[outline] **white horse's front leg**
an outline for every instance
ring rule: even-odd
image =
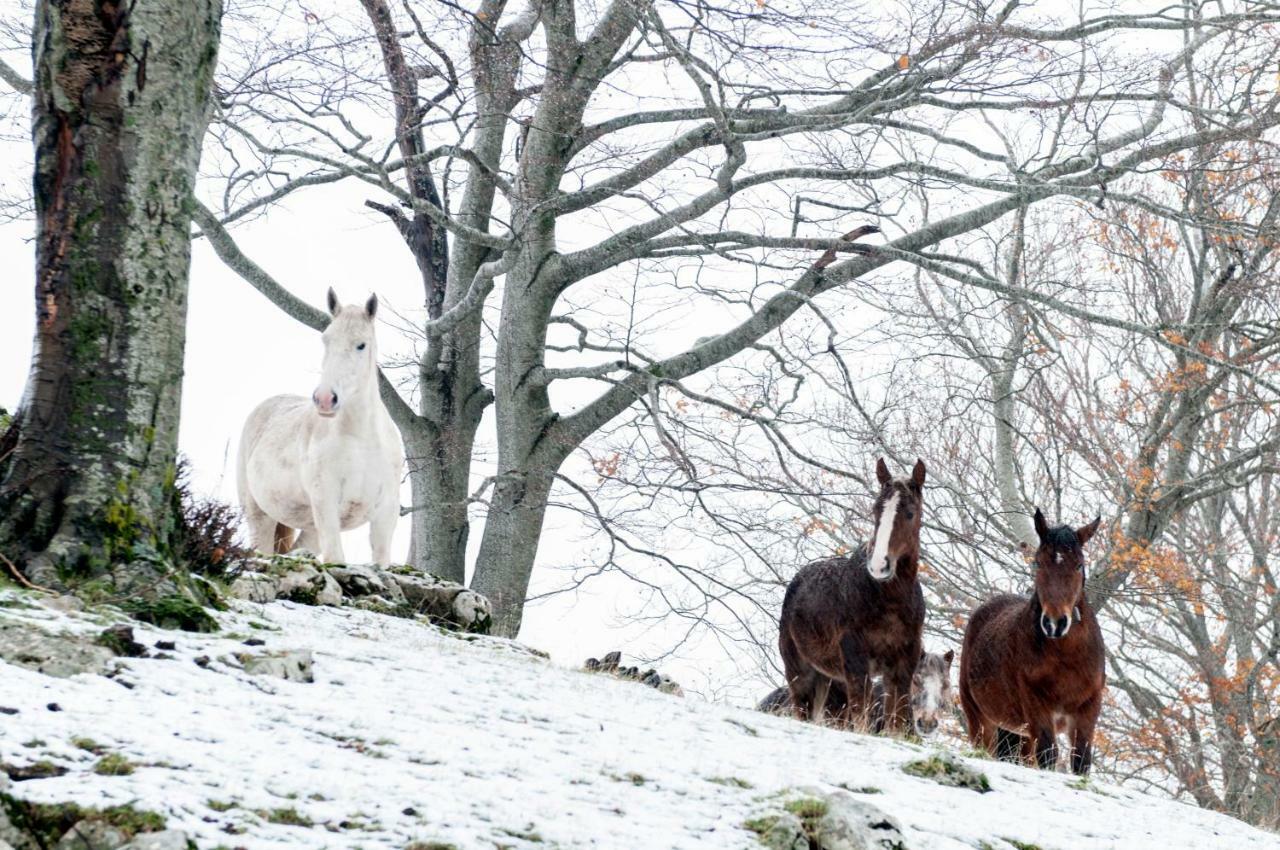
[[[390,549],[395,527],[399,518],[399,504],[397,499],[384,499],[384,504],[379,505],[370,522],[370,542],[373,561],[379,566],[386,567],[390,565]]]
[[[325,501],[318,500],[312,503],[316,532],[319,542],[321,563],[330,564],[346,564],[341,538],[341,526],[337,503],[329,504]]]

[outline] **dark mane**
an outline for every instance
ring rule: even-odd
[[[1080,545],[1076,530],[1066,525],[1049,528],[1043,539],[1044,544],[1056,549],[1078,549]]]

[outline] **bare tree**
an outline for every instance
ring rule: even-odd
[[[515,633],[556,474],[574,450],[659,385],[678,383],[751,348],[821,296],[899,262],[963,272],[964,257],[929,253],[1033,203],[1061,195],[1144,204],[1116,188],[1124,175],[1180,151],[1225,139],[1256,137],[1276,121],[1273,97],[1242,84],[1231,101],[1201,115],[1187,96],[1201,55],[1226,42],[1260,74],[1270,48],[1257,31],[1278,13],[1265,3],[1185,18],[1157,12],[1053,22],[1011,3],[997,10],[921,6],[878,18],[849,5],[799,15],[619,0],[599,10],[546,0],[513,11],[494,1],[471,13],[443,4],[409,2],[400,10],[369,0],[363,23],[319,16],[305,40],[223,85],[220,134],[240,168],[229,168],[220,213],[197,211],[197,220],[224,259],[292,315],[314,323],[319,318],[237,250],[225,227],[292,191],[340,178],[362,180],[384,197],[370,202],[400,228],[423,276],[426,314],[418,329],[426,341],[411,386],[417,409],[386,389],[413,460],[415,552],[421,567],[455,578],[463,574],[469,498],[483,500],[488,512],[472,585],[495,600],[499,629]],[[716,309],[716,330],[688,348],[652,328],[658,284],[670,286],[691,311]],[[482,411],[494,404],[498,472],[470,497],[464,490]],[[626,276],[637,281],[622,310],[595,324],[578,308]],[[1169,47],[1162,55],[1116,58],[1114,40],[1139,32]],[[604,383],[604,392],[568,409],[553,407],[552,396],[587,383]],[[271,74],[294,61],[316,73],[310,84],[276,89]],[[797,236],[788,226],[814,209],[832,211],[820,238]],[[986,141],[1029,131],[1039,139],[1015,158]],[[339,46],[374,42],[382,69],[352,60]],[[854,244],[871,215],[891,238],[875,248]],[[388,102],[393,120],[375,132],[369,114]],[[639,102],[617,111],[608,100],[623,91]],[[481,379],[486,357],[492,357],[492,385]]]

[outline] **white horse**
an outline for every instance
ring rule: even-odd
[[[238,461],[238,493],[254,548],[266,553],[303,549],[318,553],[324,563],[345,563],[340,532],[369,523],[373,560],[384,567],[390,563],[390,543],[400,510],[399,494],[404,465],[403,441],[379,394],[374,318],[378,298],[372,295],[364,306],[339,306],[334,290],[328,290],[328,308],[333,317],[323,334],[324,354],[320,383],[310,399],[286,394],[266,399],[249,416],[242,431]],[[291,548],[294,528],[300,532]]]

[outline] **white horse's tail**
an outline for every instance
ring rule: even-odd
[[[294,529],[278,522],[275,527],[274,538],[274,554],[286,554],[291,550],[295,539]]]

